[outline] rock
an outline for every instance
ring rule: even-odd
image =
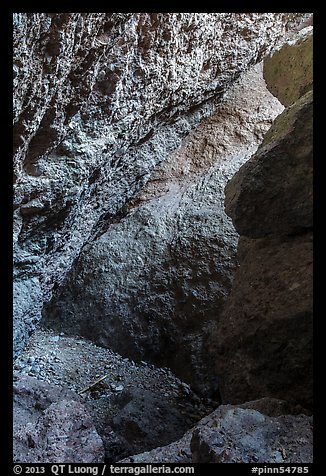
[[[114,391],[119,392],[123,391],[124,388],[123,385],[120,385],[112,387]]]
[[[221,395],[223,402],[240,403],[246,400],[268,396],[279,398],[311,409],[312,403],[312,238],[310,233],[302,236],[272,240],[268,238],[256,240],[240,239],[239,250],[240,267],[237,271],[232,292],[229,301],[217,330],[211,341],[216,361],[216,367],[219,377]]]
[[[313,148],[312,126],[313,98],[310,91],[295,104],[283,112],[275,121],[272,127],[266,135],[263,143],[256,155],[244,165],[240,169],[228,183],[225,189],[226,199],[226,211],[232,220],[238,232],[242,235],[254,238],[263,237],[270,234],[279,235],[287,235],[304,232],[312,226],[312,152]]]
[[[298,406],[294,406],[286,401],[268,397],[264,397],[257,400],[250,401],[242,404],[237,405],[238,408],[253,409],[267,416],[272,417],[277,417],[281,415],[285,415],[296,414],[304,413],[304,409]]]
[[[306,463],[312,461],[312,418],[305,415],[287,415],[288,410],[292,411],[287,402],[271,398],[264,398],[259,400],[247,402],[237,406],[225,405],[221,406],[198,422],[195,426],[186,432],[182,438],[166,446],[156,448],[152,450],[123,459],[118,463],[185,463],[206,462],[218,462],[211,459],[224,458],[228,453],[231,458],[245,462],[250,458],[255,462],[267,463],[269,458],[274,458],[274,462],[282,457],[281,462],[302,462]]]
[[[60,463],[64,462],[77,463],[98,463],[103,462],[104,456],[103,442],[97,433],[90,417],[77,394],[67,389],[47,384],[31,377],[14,374],[14,405],[13,409],[14,417],[14,463]]]
[[[312,92],[308,92],[295,103],[289,107],[278,117],[266,136],[256,155],[243,165],[225,188],[227,213],[231,216],[236,229],[241,235],[238,248],[239,267],[236,272],[232,290],[219,322],[209,341],[208,348],[216,363],[216,371],[219,377],[221,395],[223,403],[236,403],[267,396],[276,397],[307,409],[312,410],[312,96]]]
[[[43,295],[39,281],[36,277],[33,277],[28,279],[16,279],[13,284],[13,315],[14,339],[13,343],[14,349],[14,357],[16,357],[22,350],[26,344],[29,337],[34,330],[41,317],[41,313],[43,302]]]
[[[161,399],[156,392],[146,389],[141,389],[135,386],[129,387],[120,393],[111,404],[116,409],[115,414],[110,424],[115,432],[119,434],[123,439],[127,441],[132,451],[129,454],[139,453],[143,448],[150,449],[155,448],[158,444],[163,445],[168,444],[182,436],[188,428],[188,424],[180,410],[166,399]]]
[[[66,333],[82,335],[136,360],[147,359],[159,366],[168,364],[176,374],[202,392],[214,393],[217,387],[216,374],[206,350],[206,341],[219,317],[230,289],[236,265],[235,255],[238,236],[224,210],[224,187],[227,181],[238,168],[257,148],[272,120],[283,109],[267,90],[263,80],[261,66],[256,66],[237,82],[229,91],[213,116],[205,121],[189,135],[188,139],[158,168],[138,198],[129,208],[129,212],[119,223],[115,223],[94,242],[86,246],[67,277],[63,286],[44,309],[43,325]],[[250,82],[251,89],[244,88]]]
[[[19,266],[20,254],[18,247],[34,258],[29,265],[28,276],[33,282],[17,284],[23,287],[35,286],[27,300],[25,293],[17,293],[15,299],[15,352],[19,353],[39,320],[42,303],[50,299],[53,288],[60,285],[84,245],[124,215],[124,204],[141,190],[154,170],[202,118],[211,114],[226,88],[250,65],[258,62],[275,47],[283,43],[288,33],[312,15],[304,13],[15,13],[13,19],[14,56],[13,63],[14,93],[14,161],[15,195],[14,200],[15,264]]]
[[[168,369],[163,370],[150,365],[134,365],[128,360],[106,348],[97,346],[88,341],[65,336],[61,337],[57,345],[57,351],[60,358],[60,364],[53,364],[53,351],[52,332],[37,329],[31,338],[28,346],[15,362],[28,361],[32,355],[37,362],[43,359],[42,369],[37,378],[51,383],[50,390],[46,386],[44,392],[51,393],[56,388],[55,397],[42,404],[42,409],[57,401],[56,396],[59,392],[66,401],[74,399],[82,402],[92,419],[93,423],[105,446],[105,462],[114,462],[134,453],[147,450],[173,442],[216,406],[218,404],[201,399],[190,388],[187,394],[180,390],[188,386],[182,382]],[[78,396],[73,392],[61,394],[59,387],[52,385],[57,384],[68,387],[76,392],[86,388],[105,374],[106,378]],[[26,380],[26,384],[33,390],[34,383],[38,385],[37,379]],[[104,370],[109,361],[111,365],[108,371]],[[123,390],[115,391],[117,386],[123,386]],[[33,392],[31,399],[38,401]],[[30,420],[27,414],[25,420]]]
[[[130,446],[126,440],[122,436],[117,435],[108,425],[105,430],[101,433],[101,437],[103,441],[105,453],[105,463],[113,463],[131,454],[132,450]]]
[[[264,78],[268,88],[274,96],[278,98],[283,105],[289,106],[295,102],[308,91],[312,89],[313,83],[313,44],[312,27],[309,27],[302,31],[297,41],[293,40],[286,44],[271,56],[264,59]]]
[[[59,340],[59,336],[52,336],[54,337],[50,337],[50,341],[53,342],[58,342]]]
[[[192,432],[187,432],[181,439],[170,444],[165,446],[155,448],[155,449],[130,456],[129,456],[117,462],[119,463],[184,463],[188,464],[192,462],[190,444],[191,440]]]
[[[222,406],[212,414],[210,423],[194,431],[191,439],[192,463],[312,463],[313,436],[312,431],[312,418],[304,415],[284,415],[277,417],[268,417],[255,410],[238,408],[230,406]]]

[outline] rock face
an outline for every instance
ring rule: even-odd
[[[51,386],[32,377],[15,375],[14,383],[14,463],[98,463],[104,461],[104,452],[103,443],[96,431],[94,425],[79,396],[70,390],[55,386]]]
[[[238,252],[240,266],[236,273],[232,291],[216,331],[211,338],[211,351],[216,354],[216,367],[220,380],[221,395],[224,402],[236,403],[264,396],[271,396],[299,404],[308,409],[312,409],[312,92],[309,91],[281,114],[276,120],[255,156],[242,166],[226,187],[226,211],[231,217],[236,228],[241,235]]]
[[[15,13],[14,18],[14,169],[15,187],[14,216],[16,277],[18,289],[15,298],[16,318],[18,322],[14,345],[15,353],[20,352],[40,318],[43,301],[50,298],[53,287],[59,285],[84,244],[94,236],[99,221],[107,227],[125,203],[140,190],[157,164],[166,159],[168,153],[179,145],[181,140],[204,116],[209,115],[226,87],[249,65],[256,63],[273,48],[282,43],[288,29],[296,27],[309,14],[263,13],[231,14],[217,13]]]
[[[45,309],[43,324],[62,332],[82,335],[134,359],[148,359],[159,365],[171,367],[177,374],[203,392],[214,392],[217,386],[216,377],[206,350],[206,341],[221,312],[230,289],[236,264],[235,256],[238,238],[231,221],[224,212],[224,186],[239,167],[254,153],[275,116],[283,110],[280,104],[267,90],[262,77],[262,69],[260,64],[248,72],[230,89],[212,117],[203,121],[174,153],[153,172],[151,179],[138,197],[125,210],[125,216],[85,247],[63,284]],[[249,82],[251,89],[244,89]]]
[[[312,462],[313,439],[312,426],[312,418],[305,415],[288,415],[286,411],[291,410],[285,402],[274,399],[265,398],[255,401],[247,402],[239,406],[223,405],[202,420],[179,440],[165,447],[157,448],[152,451],[132,456],[121,461],[123,463],[229,463],[235,462],[242,463],[307,463]]]
[[[241,170],[230,182],[226,188],[226,211],[233,219],[234,225],[240,234],[252,238],[259,238],[269,235],[290,235],[303,233],[312,227],[312,93],[308,93],[291,108],[286,111],[275,122],[272,129],[266,136],[259,152],[254,158],[245,164]]]
[[[264,60],[264,77],[270,91],[280,100],[283,105],[288,106],[292,104],[312,88],[313,80],[313,57],[312,52],[313,44],[312,27],[302,29],[301,38],[291,41],[283,46],[280,50]]]
[[[312,418],[304,415],[286,415],[275,418],[265,416],[254,410],[236,408],[229,406],[222,406],[216,411],[210,423],[194,431],[191,442],[192,458],[192,463],[312,463]]]

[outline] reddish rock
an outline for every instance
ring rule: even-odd
[[[92,420],[77,394],[67,389],[47,384],[32,377],[16,375],[14,379],[14,426],[13,430],[14,442],[14,462],[19,463],[100,463],[104,461],[104,453],[103,442],[97,433]]]

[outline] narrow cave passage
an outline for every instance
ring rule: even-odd
[[[31,34],[40,48],[24,60],[31,73],[17,90],[17,125],[36,152],[39,133],[48,117],[49,144],[44,139],[32,162],[39,172],[32,175],[23,168],[30,149],[18,144],[15,157],[16,191],[15,225],[14,338],[14,450],[16,462],[159,462],[163,463],[238,462],[311,462],[312,415],[311,356],[312,125],[312,18],[310,14],[273,14],[272,23],[269,14],[140,14],[32,14],[17,14],[16,54],[19,58]],[[51,80],[56,93],[42,98],[24,85],[34,80],[33,73],[45,87]],[[27,98],[37,104],[38,117],[25,123]],[[262,429],[254,449],[242,442],[242,435]],[[31,21],[40,25],[44,34],[28,32]],[[280,437],[288,442],[284,453],[274,446]],[[91,43],[88,31],[96,32],[96,43]],[[52,65],[61,61],[55,74]],[[59,443],[63,431],[66,444]],[[275,48],[277,52],[262,61]],[[71,45],[72,30],[76,41]],[[223,41],[223,52],[217,47]]]

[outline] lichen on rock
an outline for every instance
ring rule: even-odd
[[[312,27],[308,27],[303,30],[298,38],[289,42],[269,57],[264,60],[264,78],[268,88],[280,101],[283,105],[288,106],[294,103],[307,92],[312,89],[313,79],[313,44]]]

